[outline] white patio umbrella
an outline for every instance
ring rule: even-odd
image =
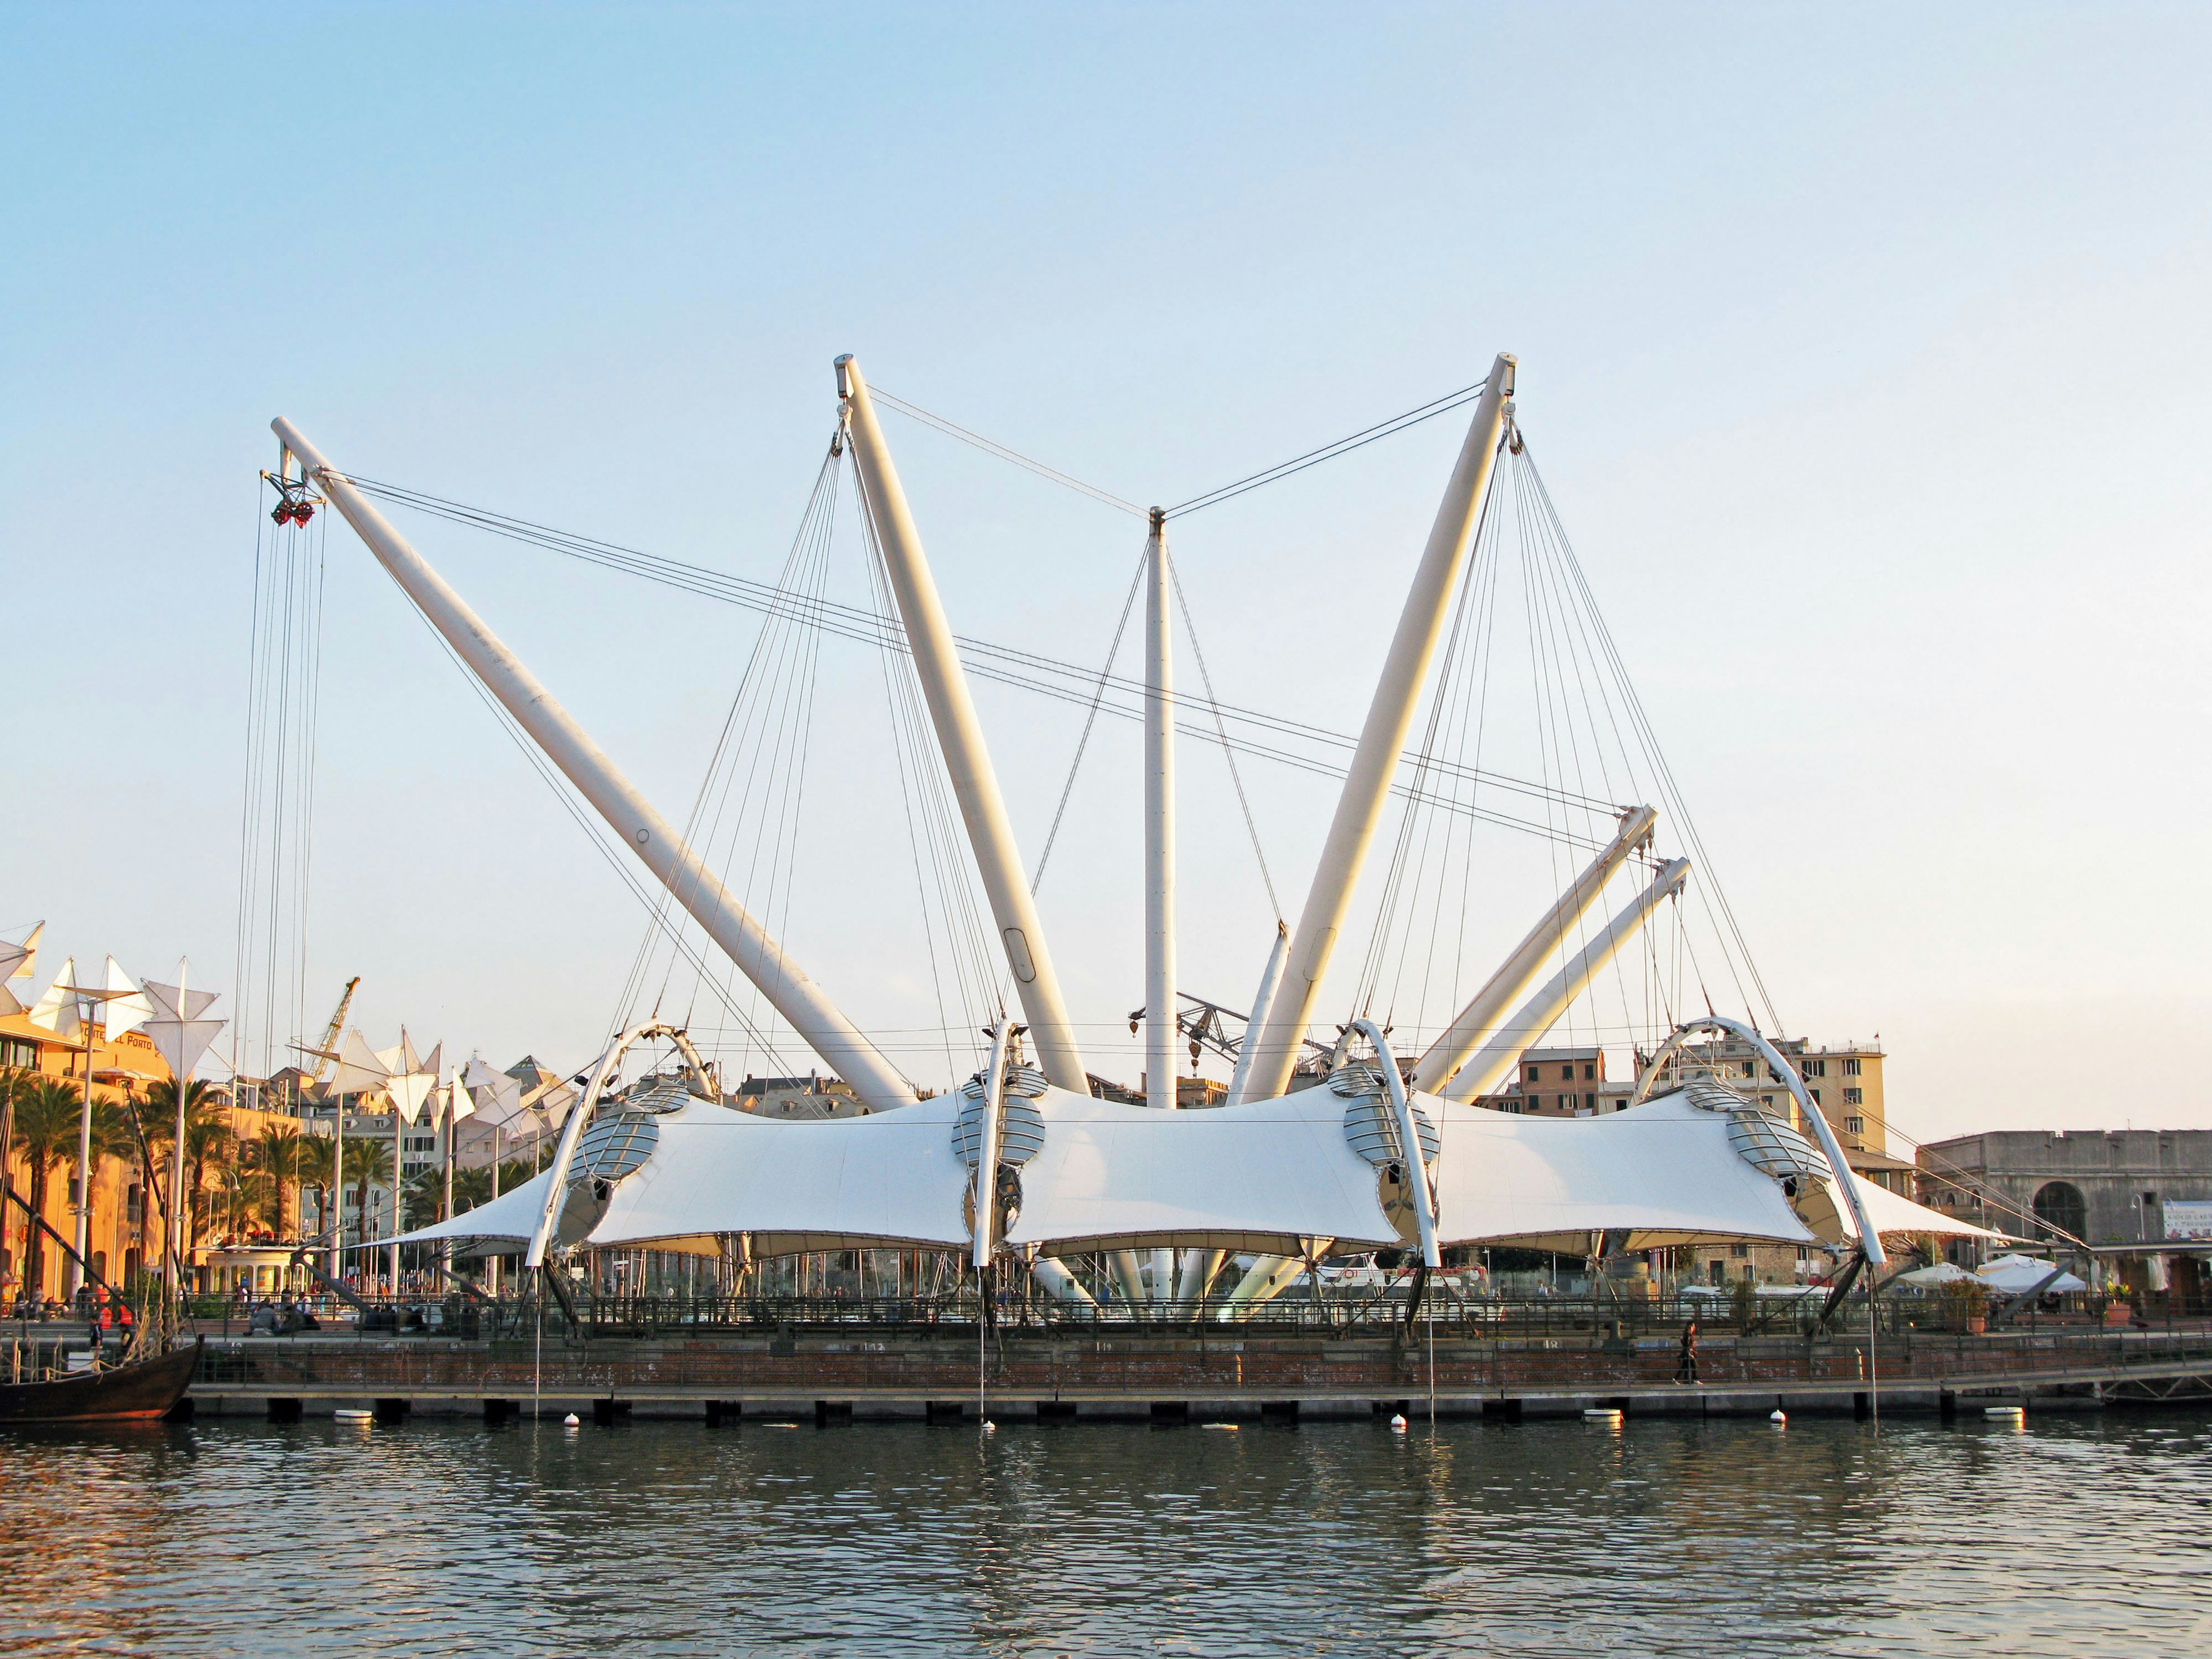
[[[1979,1269],[1978,1276],[1985,1288],[2005,1294],[2015,1294],[2033,1289],[2051,1273],[2057,1263],[2012,1253],[1992,1260]],[[2063,1273],[2043,1290],[2045,1294],[2056,1294],[2086,1290],[2086,1283],[2073,1273]]]
[[[1977,1281],[1977,1275],[1948,1261],[1899,1275],[1898,1283],[1923,1288],[1938,1288],[1949,1284]]]

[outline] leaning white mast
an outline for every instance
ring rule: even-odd
[[[853,452],[900,615],[954,794],[960,809],[1040,1065],[1053,1085],[1088,1096],[1089,1079],[1018,853],[1004,800],[933,577],[862,374],[850,355],[836,359],[839,392],[853,441]]]
[[[1265,1027],[1260,1031],[1245,1092],[1254,1100],[1281,1094],[1287,1086],[1370,846],[1382,816],[1485,500],[1514,388],[1516,359],[1502,353],[1494,362],[1434,523],[1385,662]]]
[[[1420,1058],[1410,1082],[1416,1091],[1437,1093],[1495,1030],[1509,1009],[1533,987],[1546,962],[1597,902],[1609,879],[1638,848],[1648,842],[1657,817],[1652,807],[1640,806],[1625,813],[1616,835]]]
[[[916,1100],[913,1086],[796,964],[526,667],[343,474],[337,472],[288,420],[279,417],[271,428],[406,593],[491,693],[808,1045],[873,1109],[890,1109]]]

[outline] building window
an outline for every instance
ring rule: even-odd
[[[1844,1103],[1847,1105],[1859,1105],[1863,1103],[1863,1091],[1860,1088],[1855,1087],[1847,1087],[1843,1091]]]
[[[1817,1106],[1821,1103],[1822,1091],[1819,1089],[1815,1088],[1808,1090],[1811,1101]]]
[[[1583,1074],[1584,1080],[1595,1080],[1596,1074],[1596,1068],[1595,1063],[1585,1063],[1583,1066]]]
[[[1859,1116],[1848,1116],[1845,1120],[1845,1129],[1847,1133],[1856,1136],[1864,1134],[1864,1119]]]
[[[2045,1237],[2062,1233],[2079,1238],[2085,1237],[2087,1227],[2087,1201],[2079,1188],[2066,1182],[2051,1182],[2039,1188],[2032,1200],[2033,1212],[2044,1225]]]
[[[1585,1092],[1583,1098],[1583,1104],[1585,1109],[1594,1112],[1596,1108],[1598,1097],[1595,1091]]]
[[[1561,1071],[1561,1081],[1574,1081],[1574,1068],[1571,1064],[1563,1065]]]
[[[1862,1074],[1862,1062],[1858,1057],[1847,1057],[1842,1061],[1844,1075],[1856,1076]]]
[[[1540,1068],[1534,1066],[1531,1066],[1527,1068],[1527,1082],[1534,1083],[1540,1080]]]
[[[1802,1075],[1808,1077],[1825,1077],[1825,1060],[1814,1059],[1803,1060],[1802,1069]]]
[[[1750,1246],[1747,1243],[1736,1243],[1730,1246],[1731,1257],[1737,1260],[1747,1260],[1750,1255]]]

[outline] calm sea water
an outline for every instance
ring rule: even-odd
[[[1352,1655],[2183,1654],[2212,1644],[2212,1416],[2150,1414],[2032,1418],[2026,1428],[1893,1420],[1879,1433],[1850,1421],[1454,1425],[1399,1434],[1364,1425],[1009,1428],[591,1426],[222,1423],[125,1430],[0,1432],[0,1641],[9,1650],[181,1655]]]

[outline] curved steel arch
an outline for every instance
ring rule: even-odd
[[[1681,1050],[1688,1037],[1701,1031],[1734,1036],[1749,1042],[1762,1056],[1776,1077],[1787,1084],[1802,1114],[1813,1125],[1816,1138],[1836,1176],[1836,1186],[1858,1232],[1861,1248],[1869,1266],[1880,1269],[1888,1263],[1878,1232],[1868,1217],[1842,1148],[1825,1115],[1810,1097],[1798,1073],[1768,1040],[1750,1024],[1728,1017],[1710,1015],[1686,1020],[1671,1033],[1640,1073],[1628,1103],[1632,1106],[1645,1099],[1662,1066]]]
[[[526,1268],[542,1267],[546,1249],[567,1197],[568,1170],[581,1133],[620,1061],[638,1042],[659,1036],[671,1040],[702,1078],[708,1075],[707,1066],[684,1029],[655,1020],[633,1027],[620,1035],[597,1062],[585,1093],[567,1119],[556,1157],[550,1167],[553,1176],[546,1192],[544,1205],[525,1259]]]

